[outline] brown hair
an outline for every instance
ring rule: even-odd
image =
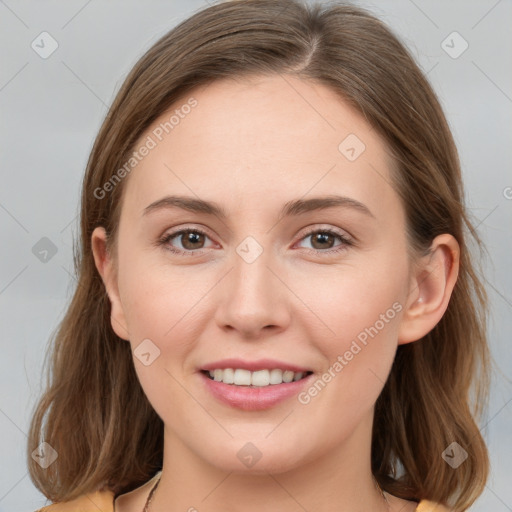
[[[487,399],[489,376],[489,356],[486,337],[487,295],[470,256],[467,238],[483,247],[464,207],[464,197],[459,160],[453,138],[435,93],[407,50],[382,22],[361,8],[339,3],[308,5],[297,0],[245,0],[224,2],[199,11],[163,36],[138,61],[120,89],[94,143],[83,182],[81,205],[81,234],[74,258],[78,284],[69,308],[53,339],[52,358],[45,391],[36,407],[30,427],[27,460],[32,481],[51,501],[65,501],[99,489],[111,489],[116,496],[130,491],[147,481],[162,467],[163,424],[147,400],[135,373],[130,345],[116,336],[110,324],[110,303],[92,256],[91,235],[96,226],[105,226],[113,251],[124,181],[99,200],[96,193],[129,158],[136,142],[155,119],[196,87],[226,77],[285,73],[326,85],[355,107],[385,140],[397,164],[392,181],[405,207],[410,245],[416,254],[426,253],[434,237],[445,232],[455,236],[461,248],[459,275],[445,314],[435,328],[420,341],[399,346],[391,372],[376,405],[372,446],[372,469],[381,487],[396,496],[414,500],[429,499],[465,511],[482,492],[488,475],[488,451],[474,419],[480,417]],[[44,440],[60,454],[53,464],[44,470],[29,454]],[[442,452],[455,440],[470,454],[467,460],[455,470],[442,459]]]

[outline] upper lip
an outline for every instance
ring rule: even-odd
[[[234,369],[243,369],[251,371],[255,371],[267,369],[269,370],[274,369],[289,370],[295,372],[306,372],[311,370],[297,365],[273,359],[262,359],[251,361],[234,358],[220,360],[201,366],[200,370],[210,370],[231,368]]]

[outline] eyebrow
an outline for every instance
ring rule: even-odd
[[[285,217],[294,216],[309,212],[335,207],[340,207],[353,209],[375,219],[375,217],[368,207],[362,203],[354,199],[348,197],[336,195],[331,195],[327,196],[315,197],[307,199],[298,199],[286,202],[280,212],[280,217]],[[143,211],[143,216],[155,211],[166,209],[178,208],[195,213],[199,213],[216,216],[222,219],[226,219],[229,216],[222,206],[214,202],[186,196],[170,195],[172,196],[166,196],[148,205]]]

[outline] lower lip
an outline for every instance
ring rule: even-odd
[[[249,411],[262,410],[269,408],[292,397],[297,395],[304,386],[307,385],[314,376],[313,373],[300,380],[287,383],[257,387],[231,385],[211,379],[202,372],[199,373],[209,391],[220,401],[230,406]]]

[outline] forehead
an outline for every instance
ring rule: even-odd
[[[148,204],[166,193],[179,193],[217,200],[238,207],[272,208],[274,198],[278,207],[288,200],[310,193],[316,195],[339,192],[366,203],[379,203],[382,209],[389,208],[398,199],[390,184],[393,163],[384,141],[358,112],[341,99],[337,93],[324,85],[284,75],[219,80],[192,90],[158,118],[140,138],[134,150],[144,145],[152,146],[130,174],[124,195],[128,206],[141,210]]]

